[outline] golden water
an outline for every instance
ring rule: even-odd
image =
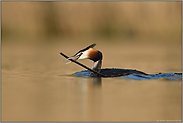
[[[18,44],[6,42],[2,42],[2,77],[1,81],[2,97],[2,121],[84,121],[171,121],[181,121],[181,88],[182,82],[161,79],[155,80],[134,80],[118,78],[85,78],[77,77],[72,75],[74,72],[84,70],[84,69],[74,63],[66,65],[63,57],[58,52],[62,52],[69,56],[73,55],[77,51],[91,44],[92,43],[78,43],[73,41],[73,43],[47,43],[43,44],[39,43],[33,44],[20,43]],[[148,73],[158,73],[181,72],[181,44],[168,43],[166,44],[155,42],[157,43],[136,43],[132,42],[121,43],[117,42],[107,43],[97,43],[96,49],[98,49],[104,54],[103,64],[102,68],[123,68],[136,69]],[[90,67],[93,63],[89,60],[81,60],[80,62]]]

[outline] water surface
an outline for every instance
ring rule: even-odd
[[[74,73],[85,69],[73,63],[68,65],[66,65],[63,57],[58,52],[63,52],[70,56],[79,50],[91,44],[91,43],[72,44],[68,43],[38,44],[19,44],[4,42],[2,44],[2,121],[84,121],[157,121],[166,120],[181,121],[181,80],[154,79],[138,80],[126,78],[94,78],[78,77],[74,75]],[[176,44],[157,44],[119,43],[112,42],[114,43],[97,43],[96,49],[98,49],[104,54],[103,68],[112,68],[135,69],[151,74],[181,72],[181,46]],[[80,62],[88,66],[92,66],[92,62],[88,60],[81,60]]]

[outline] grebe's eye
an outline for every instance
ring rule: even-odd
[[[83,54],[82,52],[77,55],[79,59],[79,57]]]
[[[82,53],[77,53],[79,54],[75,56],[78,57],[79,57],[84,53],[80,52]]]

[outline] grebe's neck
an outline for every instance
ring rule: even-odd
[[[102,59],[99,60],[94,62],[94,63],[91,68],[93,70],[100,70],[102,65]]]

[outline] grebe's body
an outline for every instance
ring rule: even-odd
[[[68,58],[68,59],[77,58],[73,60],[85,59],[89,59],[93,61],[94,63],[92,67],[90,68],[93,69],[95,71],[99,72],[104,75],[106,75],[106,77],[116,77],[123,76],[131,74],[136,74],[147,75],[149,75],[145,73],[140,71],[128,69],[114,69],[116,68],[108,69],[101,69],[102,63],[102,59],[103,57],[101,52],[95,49],[92,48],[97,44],[93,44],[91,45],[86,48],[79,51],[73,56]],[[66,64],[70,63],[72,62],[69,62]]]
[[[149,75],[145,73],[137,70],[127,69],[110,68],[106,68],[104,69],[100,69],[100,73],[104,75],[106,76],[104,77],[117,77],[126,76],[131,74],[142,75]],[[88,70],[83,70],[85,71],[82,71],[74,73],[74,75],[78,76],[82,76],[82,77],[86,76],[95,77],[102,77],[99,75],[95,74],[92,72]]]

